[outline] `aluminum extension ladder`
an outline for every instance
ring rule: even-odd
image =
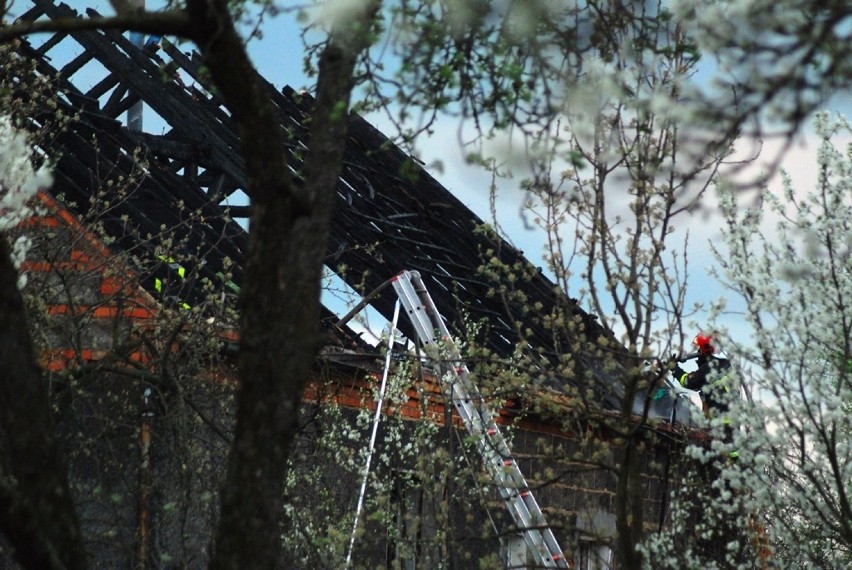
[[[467,430],[476,439],[478,451],[492,480],[499,491],[528,548],[534,555],[539,565],[546,568],[569,568],[558,543],[498,427],[490,410],[486,405],[466,366],[418,272],[404,270],[393,279],[393,286],[412,323],[427,356],[439,370],[442,382],[451,392],[450,397]]]

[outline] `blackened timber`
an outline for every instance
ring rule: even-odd
[[[234,218],[248,218],[250,215],[250,206],[223,206],[227,213],[228,213]]]
[[[122,108],[121,103],[122,99],[128,94],[128,89],[123,86],[119,86],[113,91],[105,104],[104,104],[102,109],[104,113],[112,117],[118,117],[123,112],[130,106]],[[140,100],[138,97],[134,97],[134,103]]]
[[[198,175],[197,185],[202,188],[207,188],[207,195],[213,200],[218,201],[222,201],[242,188],[225,173],[209,169]]]
[[[380,222],[388,227],[401,229],[417,233],[428,235],[428,231],[422,228],[415,227],[407,224],[398,223],[391,220],[392,216],[383,217],[373,216],[362,212],[358,212],[357,215],[366,220]]]
[[[208,116],[199,108],[199,104],[176,82],[163,80],[160,69],[146,53],[135,46],[118,32],[109,30],[102,33],[91,31],[74,32],[72,36],[107,69],[121,76],[126,87],[138,94],[154,111],[174,127],[189,132],[195,132],[206,139],[221,143],[212,147],[212,161],[228,171],[232,177],[239,180],[241,187],[245,188],[247,182],[238,149],[238,139],[232,129],[218,121],[210,121]],[[56,11],[57,15],[68,16],[67,12]]]
[[[88,63],[92,61],[95,58],[87,52],[83,52],[62,68],[62,72],[66,77],[70,77],[73,75]]]
[[[228,256],[238,262],[242,259],[246,247],[244,231],[236,225],[229,231],[227,223],[219,222],[220,210],[204,200],[203,195],[193,199],[194,193],[177,191],[182,186],[180,178],[161,168],[149,168],[148,173],[135,191],[131,192],[112,209],[114,214],[104,220],[107,230],[121,239],[123,249],[139,249],[139,236],[145,243],[147,235],[157,236],[161,231],[161,225],[179,229],[180,233],[190,251],[200,251],[209,262],[194,269],[202,275],[212,279],[222,268],[221,260]],[[92,191],[70,184],[72,180],[91,180],[95,188],[106,174],[120,172],[132,172],[134,166],[131,156],[135,144],[129,137],[123,141],[101,132],[92,131],[83,123],[74,123],[57,141],[70,151],[67,155],[61,154],[56,170],[58,175],[68,175],[58,179],[57,187],[82,206],[87,204]],[[175,205],[177,200],[185,201],[188,212],[209,210],[206,224],[188,224]],[[122,214],[129,214],[138,237],[128,236]],[[91,141],[93,136],[98,138],[98,153],[92,152]],[[146,247],[153,258],[155,243],[150,241]],[[241,280],[241,270],[237,266],[234,279],[238,284]],[[209,252],[218,252],[211,257]],[[233,242],[236,237],[241,243]],[[214,226],[221,224],[219,230]]]
[[[167,136],[161,136],[138,132],[129,133],[131,138],[137,143],[143,145],[153,153],[166,155],[174,160],[187,161],[201,161],[210,154],[210,150],[208,146],[198,141],[187,141],[181,140]]]
[[[78,100],[89,100],[84,93],[77,88],[70,80],[70,79],[56,69],[47,61],[46,57],[42,57],[26,40],[21,40],[19,49],[24,56],[28,58],[36,61],[36,68],[38,72],[50,78],[57,83],[61,91],[70,99],[76,98]],[[94,105],[97,107],[97,100]]]
[[[36,51],[40,54],[43,55],[62,41],[67,35],[60,33],[56,33],[39,47]],[[29,20],[31,11],[23,15],[22,19]],[[37,14],[33,14],[33,19],[38,17],[40,10],[35,7]]]
[[[528,307],[494,293],[507,284],[479,273],[479,266],[493,258],[522,276],[514,286],[523,291],[529,305],[560,306],[582,318],[590,338],[609,334],[514,249],[485,227],[485,223],[427,173],[420,165],[364,120],[352,116],[338,193],[338,206],[328,241],[329,266],[348,269],[340,274],[351,286],[368,291],[404,268],[418,267],[428,279],[435,281],[434,300],[452,316],[451,329],[462,330],[461,313],[467,310],[473,319],[484,318],[490,321],[489,344],[498,354],[509,355],[519,338],[512,325],[521,320],[533,333],[528,340],[533,349],[548,352],[570,351],[570,341],[554,340],[544,324],[526,318]],[[72,32],[72,36],[118,80],[116,86],[138,94],[168,125],[175,140],[188,141],[186,148],[170,148],[151,142],[148,156],[151,181],[127,206],[133,217],[150,217],[156,224],[179,224],[183,221],[167,210],[176,199],[196,206],[206,199],[205,207],[221,216],[222,207],[209,204],[211,200],[220,201],[246,185],[243,160],[239,157],[239,142],[227,112],[214,89],[183,85],[176,74],[164,78],[160,56],[153,57],[134,47],[118,32]],[[309,152],[311,97],[286,88],[282,91],[268,84],[269,96],[278,108],[280,122],[289,135],[286,149],[291,167],[298,173],[304,153]],[[163,48],[182,75],[205,85],[199,57],[188,57],[166,41]],[[119,155],[130,153],[139,140],[110,131],[112,146],[106,152],[121,169],[127,165]],[[208,228],[193,230],[193,243],[218,239],[214,227],[224,232],[237,230],[220,220]],[[244,240],[244,233],[227,235],[227,242],[216,246],[215,255],[227,256],[239,263],[243,257],[231,255],[228,243]],[[392,313],[393,296],[379,295],[372,305],[387,317]],[[186,156],[196,141],[205,141],[204,154],[195,162]],[[176,176],[174,169],[194,169],[196,164],[200,171],[196,181]],[[92,114],[85,119],[92,125],[99,125],[103,115]],[[230,216],[247,212],[247,206],[231,207]],[[57,15],[61,13],[46,0],[36,0]]]
[[[37,1],[35,6],[20,16],[19,20],[30,21],[34,21],[46,13],[44,11],[39,5]]]
[[[88,91],[86,93],[87,96],[97,100],[105,94],[111,89],[119,84],[120,80],[115,74],[109,74],[95,85]]]

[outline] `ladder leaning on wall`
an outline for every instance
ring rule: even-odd
[[[427,357],[438,370],[440,378],[467,430],[475,440],[477,449],[492,481],[498,489],[529,550],[535,557],[538,565],[548,568],[569,568],[568,564],[557,541],[531,491],[495,421],[492,413],[485,403],[465,364],[418,272],[414,271],[403,271],[394,278],[392,284],[406,313],[410,319]]]

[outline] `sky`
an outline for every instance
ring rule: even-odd
[[[443,119],[431,138],[419,140],[416,147],[419,157],[426,165],[431,174],[483,219],[490,220],[488,189],[491,183],[491,176],[479,167],[468,164],[464,159],[467,150],[460,147],[458,139],[458,122],[454,119]],[[302,3],[281,1],[276,5],[284,9],[275,17],[265,13],[262,25],[263,37],[252,39],[248,45],[250,55],[261,74],[278,87],[289,85],[298,89],[310,83],[302,71],[303,50],[295,11],[286,9]],[[720,219],[704,212],[695,215],[681,226],[689,229],[690,259],[690,302],[710,303],[725,294],[719,284],[708,275],[707,268],[715,262],[709,252],[708,242],[719,242]],[[543,266],[543,232],[530,228],[520,213],[524,195],[516,187],[519,178],[500,183],[497,202],[498,223],[510,241],[525,253],[532,263]],[[803,187],[809,187],[817,177],[815,158],[817,144],[806,128],[785,156],[784,165]],[[69,5],[79,11],[91,6],[105,15],[112,12],[108,0],[65,0]],[[722,320],[734,338],[749,334],[738,315],[733,314]],[[780,148],[781,140],[763,140],[765,157],[774,157]],[[376,115],[366,117],[383,132],[390,133],[391,129],[385,118]],[[740,176],[753,176],[765,171],[766,167],[759,160]],[[156,119],[146,115],[145,130],[156,133],[158,127]],[[852,106],[848,98],[835,100],[831,105],[847,110]],[[739,152],[748,153],[755,146],[750,141],[739,141]],[[147,0],[147,7],[154,10],[164,5],[163,0]],[[672,235],[674,243],[684,240],[685,232]],[[706,325],[698,317],[693,325],[696,331]],[[731,299],[730,306],[735,310],[739,308],[735,299]],[[17,0],[16,6],[24,6],[27,0]],[[97,73],[93,71],[93,85],[97,80]],[[382,322],[373,314],[371,321]],[[442,168],[428,167],[439,163]]]
[[[442,121],[431,137],[418,140],[416,148],[420,158],[432,175],[484,220],[491,220],[488,189],[492,182],[490,174],[464,160],[467,151],[460,146],[457,120],[449,118]],[[264,39],[248,44],[258,70],[276,85],[290,84],[298,88],[308,82],[301,73],[301,44],[298,38],[299,29],[292,14],[286,14],[272,20],[266,25]],[[689,230],[690,284],[688,305],[694,302],[709,304],[725,294],[718,282],[709,275],[709,267],[715,263],[708,244],[720,242],[721,218],[710,208],[678,223],[679,231],[672,237],[675,244],[683,240]],[[499,185],[497,204],[498,223],[510,241],[527,255],[532,263],[543,266],[543,231],[531,228],[520,212],[524,194],[516,187],[523,173],[518,173],[514,180],[502,181]],[[812,188],[818,175],[815,157],[818,143],[807,123],[784,157],[783,166],[791,175],[799,188]],[[766,175],[770,162],[781,153],[784,141],[779,139],[768,139],[759,142],[762,156],[737,176],[741,179]],[[733,313],[722,318],[720,323],[740,341],[750,333],[737,312],[743,309],[737,299],[729,298],[728,305]],[[830,100],[828,108],[852,113],[852,100],[848,93]],[[738,156],[753,154],[758,145],[755,141],[741,140],[737,142]],[[393,133],[392,128],[384,117],[375,115],[366,117],[384,133]],[[713,75],[712,69],[700,68],[697,77],[699,81],[710,81]],[[695,332],[706,326],[700,315],[693,320]],[[777,173],[769,182],[770,188],[781,188]],[[765,226],[769,232],[774,220],[768,219]],[[281,46],[294,46],[291,53]],[[440,164],[441,168],[429,168],[434,164]]]

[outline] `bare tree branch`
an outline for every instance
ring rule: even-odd
[[[90,30],[99,30],[112,29],[169,35],[191,39],[193,35],[193,27],[192,22],[186,12],[177,10],[166,12],[144,12],[132,14],[122,14],[112,17],[78,18],[63,18],[46,20],[24,21],[0,28],[0,43],[4,43],[24,36],[41,33],[70,32]]]

